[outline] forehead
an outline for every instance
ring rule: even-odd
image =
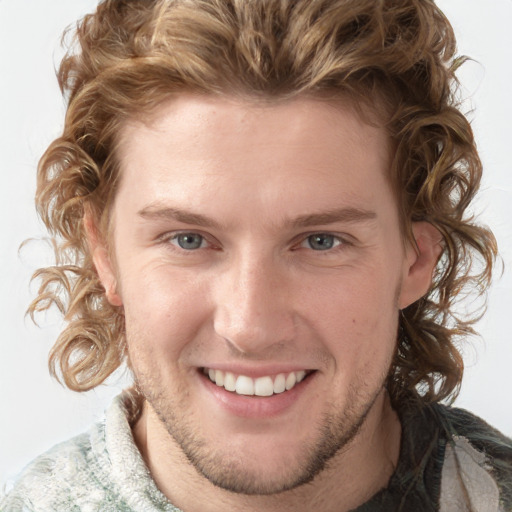
[[[217,137],[217,142],[223,138],[227,143],[234,138],[250,131],[255,143],[264,142],[264,138],[270,139],[279,132],[279,141],[285,143],[291,140],[299,141],[298,137],[303,137],[305,143],[319,139],[325,139],[324,129],[330,133],[337,143],[345,141],[359,142],[358,138],[386,137],[384,127],[382,108],[370,109],[369,103],[365,104],[341,95],[335,98],[310,95],[278,100],[264,98],[217,96],[182,93],[163,103],[149,112],[128,120],[121,129],[119,138],[121,142],[137,131],[137,138],[143,133],[153,132],[153,135],[170,133],[187,138],[187,142],[197,142],[201,136],[201,144]]]
[[[187,204],[204,208],[211,200],[218,206],[220,198],[244,208],[244,202],[259,200],[261,208],[278,206],[284,192],[293,195],[298,202],[302,201],[306,209],[316,193],[331,203],[356,201],[360,195],[370,201],[377,191],[372,185],[386,182],[390,158],[388,137],[385,130],[376,123],[369,124],[349,102],[329,102],[314,98],[299,98],[287,101],[268,103],[189,95],[182,95],[162,105],[144,121],[132,120],[122,128],[117,153],[121,170],[120,193],[129,194],[134,206],[143,207],[148,201],[187,200]]]

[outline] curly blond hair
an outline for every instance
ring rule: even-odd
[[[456,302],[466,289],[485,294],[497,252],[493,233],[475,224],[466,211],[478,188],[482,170],[469,122],[458,108],[455,71],[463,59],[456,57],[454,35],[450,24],[432,0],[106,0],[76,25],[74,43],[59,67],[59,82],[68,104],[63,134],[48,147],[38,167],[37,209],[56,243],[57,265],[36,272],[41,281],[38,295],[28,310],[32,314],[56,304],[67,322],[49,355],[50,369],[71,389],[83,391],[102,383],[125,359],[123,310],[108,304],[88,250],[83,221],[86,209],[105,233],[119,173],[115,148],[120,127],[131,117],[150,112],[172,96],[188,90],[211,95],[237,95],[270,101],[305,95],[326,96],[335,102],[341,95],[386,115],[386,125],[395,150],[390,173],[398,199],[404,234],[412,239],[411,222],[428,221],[438,229],[445,241],[430,293],[401,312],[397,350],[388,384],[393,399],[412,392],[431,402],[457,394],[464,366],[456,343],[472,333],[479,311],[463,316],[456,313]]]

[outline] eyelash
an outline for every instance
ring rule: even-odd
[[[326,255],[342,250],[348,246],[353,245],[346,237],[341,235],[327,232],[313,232],[311,233],[301,234],[297,242],[292,244],[292,250],[308,249],[316,253],[323,253]],[[165,233],[157,238],[158,242],[168,246],[172,246],[172,249],[183,253],[190,254],[206,248],[215,249],[219,250],[219,245],[212,243],[206,235],[196,231],[182,231],[178,232]],[[179,237],[188,235],[201,237],[201,245],[193,249],[186,249],[180,246],[178,242]],[[311,247],[312,238],[316,236],[317,238],[326,237],[332,237],[333,241],[333,246],[325,249],[320,249],[316,250]],[[305,247],[304,244],[308,244],[309,240],[309,247]],[[210,245],[205,248],[204,244]]]
[[[301,248],[305,248],[313,250],[314,252],[325,253],[331,253],[334,251],[339,250],[348,243],[345,239],[338,235],[332,233],[326,232],[315,232],[302,237],[299,244],[294,246],[299,249]],[[317,239],[326,238],[333,238],[333,246],[322,249],[315,250],[311,245],[315,236]],[[303,246],[309,242],[309,247],[305,247]]]
[[[157,238],[158,242],[168,246],[170,245],[174,249],[183,253],[191,253],[195,252],[200,249],[204,249],[203,245],[206,243],[214,247],[216,246],[210,242],[209,242],[207,237],[201,233],[196,231],[181,231],[179,232],[165,233]],[[180,236],[188,236],[196,236],[201,237],[201,244],[198,248],[194,249],[186,249],[179,246],[177,241]]]

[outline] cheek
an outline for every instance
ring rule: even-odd
[[[364,271],[348,272],[325,281],[324,287],[316,287],[315,293],[310,286],[309,300],[302,305],[304,312],[308,301],[309,317],[316,331],[325,333],[323,338],[330,343],[334,343],[332,350],[356,357],[371,354],[376,355],[382,349],[384,357],[386,352],[392,351],[395,345],[398,316],[397,297],[400,280],[398,274],[383,274],[384,269],[378,267]]]
[[[185,272],[172,272],[162,267],[148,266],[123,278],[122,296],[125,314],[127,335],[132,346],[143,342],[146,350],[152,347],[155,352],[164,353],[181,351],[183,347],[201,328],[207,316],[208,293],[206,287],[194,277]]]
[[[399,270],[379,266],[360,268],[355,267],[342,269],[338,272],[323,276],[311,278],[308,283],[303,289],[301,294],[305,300],[315,307],[321,316],[326,310],[333,311],[333,317],[337,318],[341,315],[345,318],[352,315],[355,321],[382,317],[398,311],[398,292],[401,280]],[[335,310],[339,314],[334,314]]]

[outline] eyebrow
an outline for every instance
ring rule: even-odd
[[[378,216],[375,212],[358,208],[347,207],[324,212],[302,215],[288,222],[295,228],[300,228],[318,225],[332,224],[338,222],[353,223],[362,222],[374,219]]]
[[[352,223],[362,222],[374,219],[378,216],[375,212],[358,208],[347,207],[323,212],[302,215],[292,219],[286,219],[284,224],[296,229],[318,225],[325,225],[339,222]],[[182,223],[211,228],[219,229],[223,226],[218,222],[207,216],[179,208],[167,207],[161,207],[158,205],[151,205],[139,210],[138,215],[146,219],[153,219],[174,220]]]
[[[174,220],[182,223],[196,225],[211,228],[220,228],[221,226],[218,222],[204,215],[177,208],[167,207],[161,207],[153,205],[144,208],[138,212],[138,215],[147,219],[153,219]]]

